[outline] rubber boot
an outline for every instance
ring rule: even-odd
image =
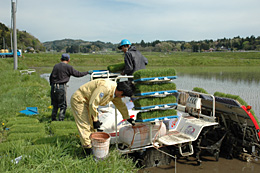
[[[60,109],[59,116],[59,121],[63,121],[65,118],[66,108],[64,109]]]
[[[91,148],[83,148],[83,154],[85,154],[87,156],[91,154],[92,153]]]
[[[52,121],[57,121],[56,117],[57,115],[58,109],[59,108],[53,107],[52,113],[51,117],[52,115]]]

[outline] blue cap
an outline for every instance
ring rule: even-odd
[[[64,61],[68,61],[70,59],[70,55],[68,54],[62,54],[61,60]]]

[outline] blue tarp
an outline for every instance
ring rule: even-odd
[[[38,108],[36,107],[26,107],[26,110],[23,110],[19,112],[30,116],[31,115],[39,114],[38,113]]]

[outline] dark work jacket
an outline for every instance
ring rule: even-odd
[[[131,75],[136,71],[140,70],[141,69],[145,69],[148,62],[147,58],[146,58],[137,50],[135,46],[131,46],[125,54],[124,61],[125,63],[124,74]]]
[[[77,77],[81,77],[86,75],[89,73],[87,72],[80,72],[74,69],[71,65],[61,62],[57,64],[53,67],[53,69],[49,79],[50,83],[50,85],[55,84],[60,84],[67,83],[69,80],[71,75],[72,76]]]

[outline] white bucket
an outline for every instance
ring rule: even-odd
[[[109,152],[110,139],[110,135],[108,133],[102,132],[95,132],[90,135],[90,136],[92,147],[92,152],[96,160],[103,159],[107,157]]]

